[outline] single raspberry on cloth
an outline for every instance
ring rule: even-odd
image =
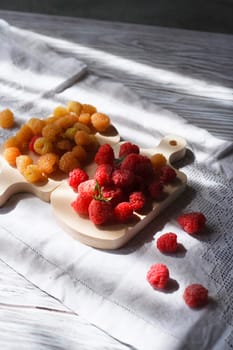
[[[148,272],[146,277],[148,282],[155,288],[161,289],[165,289],[169,279],[169,271],[166,265],[164,265],[159,263],[151,266]]]
[[[185,213],[180,215],[177,219],[177,221],[179,224],[184,230],[185,231],[190,234],[195,234],[201,231],[204,227],[206,222],[206,218],[204,214],[200,212],[192,212],[188,213]]]
[[[70,172],[69,173],[68,180],[69,186],[71,186],[75,192],[76,190],[77,192],[79,184],[83,182],[88,180],[89,178],[88,174],[82,169],[80,168],[76,168]]]
[[[178,249],[177,236],[175,233],[169,232],[160,236],[157,240],[156,244],[158,249],[163,253],[173,253],[177,251]]]
[[[208,302],[208,290],[200,284],[192,284],[187,287],[186,288],[183,295],[184,300],[187,305],[192,308],[197,308],[205,306]]]

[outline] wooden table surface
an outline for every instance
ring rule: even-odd
[[[75,51],[80,59],[87,63],[90,70],[98,74],[103,74],[130,87],[143,98],[175,112],[192,123],[205,128],[220,138],[233,141],[233,36],[229,35],[189,31],[140,25],[106,22],[76,18],[58,17],[0,11],[0,17],[15,26],[65,40],[59,49],[72,53],[72,43],[75,43]],[[40,290],[14,271],[2,261],[0,256],[0,349],[18,349],[20,341],[20,349],[79,349],[82,336],[83,322],[73,313],[56,300]],[[83,349],[99,349],[93,340],[102,338],[102,349],[121,349],[121,345],[92,326],[86,325],[92,333],[92,338],[83,340]],[[113,55],[118,58],[112,66],[111,62]]]

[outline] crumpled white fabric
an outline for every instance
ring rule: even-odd
[[[74,99],[95,105],[98,109],[110,115],[122,138],[138,143],[142,147],[152,147],[158,143],[163,135],[176,134],[187,138],[189,151],[184,162],[179,164],[188,176],[189,184],[184,194],[158,218],[152,222],[134,239],[124,247],[115,251],[103,251],[86,246],[74,240],[58,225],[49,204],[28,194],[19,194],[12,197],[0,210],[0,258],[33,283],[62,302],[90,322],[120,341],[122,348],[131,347],[138,349],[226,349],[232,345],[231,278],[231,256],[228,252],[231,246],[232,214],[232,182],[225,177],[232,178],[232,170],[224,154],[232,157],[232,143],[216,139],[206,131],[189,124],[183,119],[170,112],[142,100],[131,91],[120,84],[90,74],[76,85],[72,85],[74,80],[69,76],[71,84],[64,85],[62,81],[67,81],[68,72],[64,72],[56,82],[49,78],[47,83],[47,76],[53,75],[50,66],[37,65],[36,59],[40,57],[40,51],[32,59],[32,72],[39,75],[43,69],[45,74],[37,91],[28,100],[22,92],[25,87],[23,80],[25,70],[21,76],[21,86],[17,86],[18,95],[16,99],[10,99],[8,93],[2,95],[0,105],[17,108],[26,105],[27,109],[18,117],[19,123],[26,119],[32,111],[43,117],[48,114],[53,106]],[[176,217],[183,210],[199,210],[204,212],[208,218],[207,233],[202,237],[198,238],[187,235],[177,226]],[[211,301],[206,308],[196,311],[190,310],[184,303],[182,296],[185,286],[193,282],[201,283],[208,288]],[[171,278],[170,288],[166,293],[153,290],[146,280],[146,273],[150,266],[158,262],[164,263],[169,267]],[[155,249],[156,238],[165,232],[176,232],[183,247],[183,251],[173,256],[164,255]],[[65,58],[56,56],[56,64],[62,66]],[[17,41],[17,30],[13,29],[10,37]],[[37,39],[33,41],[30,52],[35,52]],[[5,23],[1,34],[8,36]],[[6,52],[17,48],[8,44]],[[0,135],[3,140],[8,134],[2,131]],[[27,75],[30,76],[29,61],[27,61]],[[46,53],[53,52],[51,47],[47,46]],[[0,82],[7,85],[5,76]],[[33,34],[29,32],[29,37],[33,40]],[[23,53],[27,58],[27,50]],[[31,83],[27,89],[31,91]],[[62,85],[63,89],[57,88]]]

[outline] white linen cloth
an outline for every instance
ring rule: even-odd
[[[61,68],[67,58],[54,54],[53,49],[31,33],[19,31],[1,22],[1,43],[4,39],[9,44],[4,47],[7,60],[14,49],[14,58],[20,48],[21,60],[7,62],[12,69],[7,76],[0,72],[1,96],[0,102],[1,108],[9,107],[19,112],[17,121],[21,122],[36,113],[42,117],[51,111],[52,107],[68,100],[73,99],[92,104],[104,112],[109,113],[122,138],[133,141],[144,147],[152,147],[158,143],[163,135],[176,134],[185,137],[188,141],[188,148],[193,152],[195,159],[194,163],[189,151],[186,158],[187,165],[180,163],[189,180],[189,184],[184,195],[162,215],[148,225],[137,237],[124,247],[115,251],[103,251],[86,246],[74,240],[56,223],[50,205],[28,194],[19,194],[12,197],[0,210],[0,258],[30,281],[59,300],[90,322],[121,342],[110,348],[161,349],[226,349],[233,345],[232,332],[232,257],[230,253],[232,246],[232,170],[229,159],[232,155],[232,143],[216,139],[206,131],[189,124],[182,118],[140,99],[131,91],[120,84],[90,74],[76,85],[72,85],[85,66],[75,58],[68,58],[67,71],[52,69],[53,61]],[[187,235],[179,228],[175,219],[182,210],[202,211],[208,218],[207,232],[199,239]],[[201,283],[208,288],[211,300],[208,306],[201,310],[195,311],[189,309],[184,303],[182,296],[185,287],[191,283]],[[146,281],[146,273],[150,266],[158,262],[165,263],[169,268],[172,281],[171,287],[167,293],[154,291]],[[163,232],[177,232],[179,242],[184,246],[183,252],[174,256],[163,255],[155,249],[155,241]],[[9,97],[8,82],[15,68],[19,72],[21,85],[16,90],[19,94]],[[14,44],[21,38],[30,38],[32,46],[19,47]],[[28,97],[21,92],[25,90],[24,78],[28,85],[28,90],[34,93]],[[26,71],[18,64],[27,58]],[[1,130],[0,136],[3,141],[9,134]],[[41,77],[39,87],[37,83],[37,76]],[[36,49],[45,45],[46,50]],[[16,80],[9,85],[14,88]],[[44,60],[45,54],[51,58]],[[9,34],[13,41],[8,41]]]

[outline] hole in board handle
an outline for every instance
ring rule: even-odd
[[[175,140],[170,140],[169,143],[171,146],[177,146],[177,141]]]

